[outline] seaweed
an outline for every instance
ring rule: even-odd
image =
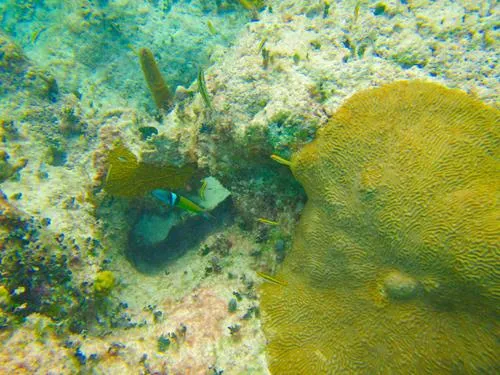
[[[118,143],[108,154],[108,171],[104,187],[105,191],[112,195],[126,197],[133,197],[143,195],[155,189],[160,188],[176,189],[184,186],[193,174],[195,170],[194,166],[189,164],[181,167],[177,167],[172,165],[165,165],[139,162],[136,156],[126,147],[122,143]]]

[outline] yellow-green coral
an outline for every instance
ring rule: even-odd
[[[170,165],[164,165],[139,162],[136,156],[126,147],[120,142],[108,153],[108,171],[104,187],[107,192],[113,195],[125,197],[130,197],[141,196],[148,192],[158,188],[165,188],[174,189],[183,187],[194,172],[194,167],[191,165],[186,165],[182,167],[177,167]]]
[[[109,271],[101,271],[96,274],[94,282],[94,290],[99,294],[105,295],[110,293],[114,287],[116,282],[113,272]]]
[[[499,367],[498,317],[500,302],[500,271],[498,194],[500,190],[499,145],[500,113],[460,91],[421,81],[402,81],[355,94],[338,111],[327,126],[319,132],[317,139],[292,158],[291,167],[296,178],[303,184],[309,198],[296,232],[293,249],[277,278],[287,280],[287,287],[266,283],[261,288],[264,330],[269,341],[268,352],[270,368],[273,374],[321,374],[340,373],[367,374],[496,373]]]
[[[240,4],[247,10],[254,10],[263,8],[265,5],[265,1],[263,0],[239,0]]]

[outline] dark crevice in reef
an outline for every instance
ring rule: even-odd
[[[211,212],[212,217],[205,217],[200,215],[192,216],[185,220],[173,226],[165,239],[154,244],[148,243],[141,238],[132,230],[129,234],[129,238],[128,245],[126,249],[126,257],[134,266],[138,271],[149,274],[164,271],[167,265],[171,262],[181,257],[190,249],[196,246],[200,243],[208,236],[224,227],[232,224],[235,216],[233,203],[230,197]]]

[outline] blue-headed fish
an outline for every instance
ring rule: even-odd
[[[178,207],[187,211],[188,211],[205,216],[212,216],[203,208],[192,201],[182,196],[170,191],[162,189],[154,189],[151,193],[154,197],[162,202],[167,205],[173,207]]]

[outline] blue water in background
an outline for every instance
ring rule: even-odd
[[[85,92],[85,85],[99,84],[102,89],[117,91],[126,98],[144,87],[144,79],[138,63],[136,51],[143,46],[152,50],[165,79],[174,90],[178,85],[189,86],[195,79],[199,68],[206,69],[213,61],[213,52],[229,47],[248,21],[248,15],[237,2],[171,1],[138,1],[122,2],[104,1],[17,1],[9,0],[0,2],[0,29],[17,43],[34,63],[50,69],[63,90]],[[207,26],[209,22],[213,26],[212,30]],[[145,102],[146,107],[152,103]]]

